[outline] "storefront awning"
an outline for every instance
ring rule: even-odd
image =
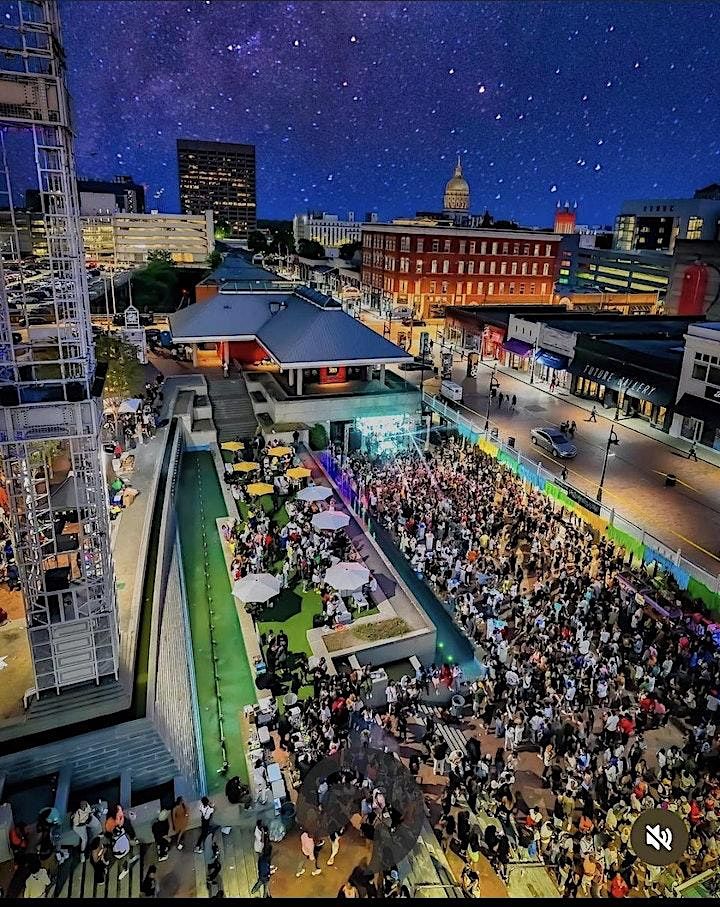
[[[712,400],[694,396],[691,394],[684,394],[676,404],[674,408],[676,412],[685,416],[689,416],[702,421],[708,426],[716,428],[720,427],[720,404]]]
[[[624,391],[624,395],[668,407],[673,401],[676,393],[677,379],[646,373],[628,366],[624,367],[622,373],[614,371],[606,366],[592,364],[577,356],[568,368],[571,374],[583,377],[616,391]]]
[[[528,355],[532,350],[533,346],[517,339],[508,339],[503,342],[503,348],[512,354],[524,357]]]
[[[556,370],[566,370],[569,364],[569,360],[566,356],[539,348],[536,354],[536,360],[543,365]]]

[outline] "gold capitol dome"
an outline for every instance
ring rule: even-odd
[[[468,183],[464,178],[460,157],[458,156],[457,163],[455,167],[453,175],[447,183],[445,188],[443,208],[447,211],[469,211],[470,191]]]

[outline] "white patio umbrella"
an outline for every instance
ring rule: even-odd
[[[312,519],[312,525],[316,528],[322,530],[335,530],[346,527],[349,523],[350,519],[349,515],[338,511],[324,511],[314,515]]]
[[[369,580],[370,574],[369,570],[362,564],[355,562],[339,562],[339,563],[327,569],[324,579],[329,585],[338,590],[351,592],[359,589]]]
[[[264,603],[279,594],[281,587],[279,578],[267,573],[258,573],[256,574],[249,574],[235,582],[233,588],[233,595],[245,603]]]
[[[297,493],[297,499],[308,502],[314,502],[324,500],[331,496],[332,496],[332,490],[325,486],[312,485],[304,488]]]

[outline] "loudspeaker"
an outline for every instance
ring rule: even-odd
[[[19,393],[18,388],[13,385],[4,385],[0,387],[0,406],[5,407],[14,407],[19,405]]]
[[[68,382],[66,390],[66,397],[69,402],[79,402],[85,399],[85,392],[83,384],[80,382],[74,381],[76,382]]]

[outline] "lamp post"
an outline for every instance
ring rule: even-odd
[[[610,455],[610,448],[619,444],[619,439],[613,427],[611,428],[606,446],[603,467],[596,499],[598,502],[602,502],[602,495],[608,460]]]
[[[496,376],[496,369],[494,367],[490,375],[489,391],[487,404],[486,415],[485,432],[489,432],[490,414],[490,407],[493,394],[493,390],[499,388],[499,382]]]
[[[532,386],[534,383],[534,377],[535,365],[537,349],[537,345],[535,340],[533,340],[533,346],[531,354],[531,358],[530,377],[529,382]]]

